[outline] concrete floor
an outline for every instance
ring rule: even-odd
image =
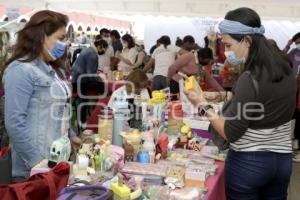
[[[288,191],[289,197],[288,195],[288,200],[300,200],[300,163],[293,163],[293,171],[291,179],[290,186]]]

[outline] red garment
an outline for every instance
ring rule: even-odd
[[[57,165],[50,171],[45,173],[39,173],[32,176],[26,180],[22,182],[14,184],[4,185],[0,185],[0,193],[1,199],[10,200],[8,199],[19,200],[48,200],[56,200],[61,190],[67,185],[69,177],[70,169],[69,163],[62,162]]]
[[[225,46],[221,41],[219,48],[219,52],[218,56],[216,60],[217,63],[224,63],[226,59],[224,52],[225,52]]]

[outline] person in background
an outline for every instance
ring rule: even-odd
[[[292,39],[289,40],[286,46],[283,51],[283,52],[287,53],[289,57],[292,62],[293,66],[293,70],[296,77],[300,72],[299,73],[300,67],[300,32],[296,34],[295,34]],[[290,46],[294,43],[296,47],[290,51]]]
[[[197,53],[199,64],[202,68],[202,70],[204,70],[211,74],[212,72],[212,66],[214,62],[213,53],[210,48],[200,48],[202,49],[198,49]]]
[[[202,92],[196,89],[186,93],[189,98],[196,107],[200,109],[200,114],[206,116],[210,122],[215,134],[223,138],[229,147],[225,165],[225,187],[227,199],[287,199],[287,192],[292,171],[292,147],[290,135],[291,127],[291,120],[295,109],[296,91],[296,80],[288,61],[274,48],[270,45],[264,35],[265,29],[262,25],[260,18],[255,11],[249,8],[238,8],[227,13],[224,20],[219,24],[219,29],[222,35],[222,41],[225,46],[225,54],[228,61],[233,64],[243,64],[242,72],[233,91],[233,96],[231,100],[223,111],[222,115],[217,114],[212,107],[205,99]]]
[[[112,44],[114,51],[115,55],[116,55],[122,52],[123,48],[122,43],[120,39],[121,37],[118,31],[116,30],[112,30],[110,33],[111,41],[112,39]]]
[[[147,71],[152,67],[154,66],[154,70],[152,84],[152,90],[159,90],[163,89],[167,87],[167,79],[166,81],[169,66],[173,64],[178,53],[179,54],[183,54],[183,50],[176,46],[172,45],[169,36],[164,35],[166,36],[162,36],[159,40],[160,46],[156,48],[151,57],[149,61],[146,65],[143,70],[146,72]]]
[[[180,60],[170,69],[167,82],[170,87],[170,92],[173,94],[178,94],[179,92],[179,85],[178,81],[182,78],[180,75],[175,75],[175,77],[173,77],[174,73],[173,69],[174,69],[178,68],[176,67],[183,68],[186,73],[187,71],[187,75],[190,75],[195,74],[199,72],[199,70],[196,64],[196,63],[199,64],[197,54],[195,51],[196,47],[195,40],[191,35],[188,35],[183,38],[183,49],[185,49],[188,53],[189,51],[189,55],[184,57],[183,59],[179,59],[180,57],[176,60]],[[190,66],[183,66],[184,64],[188,64],[189,62]],[[187,70],[184,69],[189,69]]]
[[[182,48],[189,52],[195,49],[196,45],[195,47],[195,40],[193,36],[189,35],[188,35],[184,37],[183,40]]]
[[[73,65],[72,70],[72,77],[73,93],[79,93],[79,99],[79,103],[83,103],[88,101],[88,99],[81,97],[82,95],[87,96],[91,92],[95,92],[99,95],[104,93],[104,84],[100,78],[97,74],[98,66],[98,56],[103,55],[106,50],[108,46],[107,42],[104,40],[96,40],[92,46],[87,48],[82,51],[78,57]],[[82,124],[86,122],[87,110],[87,106],[83,106],[80,113],[80,117],[79,122]],[[80,86],[80,91],[78,90],[77,86]]]
[[[112,44],[112,40],[110,36],[110,32],[108,29],[104,28],[103,27],[100,31],[100,36],[96,37],[96,40],[101,39],[105,40],[107,42],[108,46],[106,49],[106,50],[101,56],[99,53],[98,60],[98,67],[99,71],[106,72],[104,73],[109,73],[111,64],[111,61],[114,56],[114,50]]]
[[[175,43],[175,45],[181,48],[183,48],[183,40],[179,37],[177,37]]]
[[[294,119],[294,125],[292,133],[294,137],[293,140],[293,151],[294,149],[293,160],[295,162],[300,162],[300,151],[299,153],[300,145],[300,77],[298,74],[297,81],[297,94],[296,107],[295,112],[293,117]]]
[[[135,68],[134,64],[136,60],[138,52],[135,46],[135,42],[131,35],[127,34],[126,33],[123,37],[122,35],[122,43],[124,48],[121,54],[116,56],[120,61],[118,65],[118,69],[126,74],[128,74]]]
[[[204,39],[204,48],[209,48],[209,41],[208,36],[205,36]]]
[[[196,76],[200,76],[200,81],[202,80],[206,86],[202,85],[203,90],[218,91],[224,91],[222,87],[218,83],[210,74],[209,72],[201,68],[203,67],[211,62],[212,58],[212,54],[211,49],[207,48],[205,49],[201,49],[197,51],[196,55],[195,57],[195,53],[191,52],[182,55],[178,58],[176,60],[168,69],[167,81],[170,86],[170,91],[172,94],[176,94],[180,92],[179,89],[179,83],[178,83],[183,77],[176,73],[180,72],[188,76],[194,75]],[[225,93],[221,95],[225,96]]]
[[[150,48],[150,53],[149,51],[150,55],[152,55],[155,49],[160,45],[159,40],[159,39],[155,42],[157,43]]]
[[[111,71],[114,71],[118,69],[118,64],[120,60],[117,57],[122,53],[123,47],[122,43],[120,37],[121,39],[119,32],[116,30],[112,30],[111,33],[112,44],[114,51],[114,57],[111,58],[111,66],[110,64]]]
[[[144,45],[142,41],[137,41],[136,44],[136,46],[138,53],[136,60],[136,62],[134,64],[136,68],[138,68],[143,69],[143,68],[148,61],[148,57],[144,49]]]
[[[49,10],[42,10],[34,14],[21,30],[17,33],[17,40],[12,55],[5,65],[3,81],[5,92],[5,126],[10,139],[10,144],[12,160],[12,171],[13,181],[16,182],[23,180],[29,177],[31,168],[32,168],[44,159],[49,159],[50,148],[54,140],[58,139],[63,136],[69,136],[72,142],[80,145],[81,141],[69,127],[69,119],[70,113],[68,109],[71,96],[71,90],[67,82],[62,75],[61,66],[54,65],[53,62],[61,58],[65,52],[65,44],[62,42],[66,36],[66,27],[68,23],[68,16]]]
[[[112,108],[113,110],[113,102],[116,97],[124,97],[124,95],[129,98],[133,98],[137,96],[137,95],[141,97],[141,99],[146,100],[148,100],[150,97],[149,93],[147,89],[148,85],[149,85],[147,76],[142,70],[138,69],[136,69],[129,74],[126,80],[127,82],[127,84],[126,85],[121,87],[114,91],[108,103],[108,107]]]
[[[108,29],[104,28],[102,28],[99,32],[102,39],[108,42],[109,45],[110,39],[110,31]]]
[[[292,64],[293,71],[299,83],[300,58],[300,32],[296,34],[295,34],[292,39],[288,41],[288,43],[283,51],[287,53],[289,57]],[[295,121],[294,125],[293,138],[294,136],[293,144],[293,148],[295,152],[293,159],[294,162],[300,162],[300,154],[298,151],[300,147],[300,112],[298,108],[295,109],[294,117]],[[294,43],[297,47],[291,50],[290,51],[290,46]],[[298,87],[297,102],[299,101],[299,89]]]
[[[82,32],[81,35],[80,40],[80,44],[88,44],[88,39],[86,35],[85,36],[85,32]]]

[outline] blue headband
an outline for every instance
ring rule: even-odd
[[[263,35],[265,33],[265,29],[263,25],[260,26],[262,27],[252,27],[248,26],[236,21],[232,21],[224,19],[219,25],[219,29],[222,35],[223,34],[233,34],[248,35],[259,34]]]

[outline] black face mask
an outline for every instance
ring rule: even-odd
[[[102,55],[106,52],[103,51],[98,51],[98,55]]]

